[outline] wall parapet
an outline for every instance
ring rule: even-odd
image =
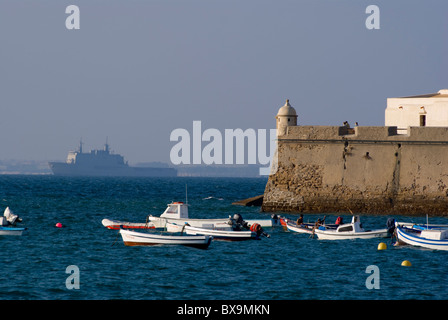
[[[383,142],[396,143],[443,144],[448,143],[448,127],[408,127],[407,134],[397,134],[397,127],[364,126],[362,127],[349,128],[342,126],[298,126],[294,127],[288,127],[286,134],[278,137],[278,142],[321,141],[349,141],[361,143],[364,142]]]

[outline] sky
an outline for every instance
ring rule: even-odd
[[[193,121],[201,121],[202,129],[274,129],[276,112],[288,99],[297,112],[299,125],[341,125],[345,121],[362,125],[383,126],[387,98],[431,93],[448,87],[448,0],[411,1],[399,0],[271,0],[119,0],[59,1],[0,0],[0,160],[12,159],[44,161],[65,160],[68,151],[76,149],[82,137],[85,150],[102,148],[107,139],[113,152],[122,154],[129,163],[158,161],[170,163],[170,151],[177,142],[170,141],[171,131],[180,128],[192,131]],[[79,9],[79,29],[68,29],[66,7],[76,5]],[[370,4],[379,8],[379,29],[368,29],[365,22],[372,14],[365,11]]]

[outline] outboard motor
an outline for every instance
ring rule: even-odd
[[[249,227],[248,223],[243,220],[243,217],[239,214],[237,213],[232,217],[229,216],[229,219],[228,224],[231,225],[233,230],[236,231],[240,231],[243,229],[249,229]]]
[[[395,219],[393,218],[389,218],[387,221],[386,225],[388,233],[392,235],[394,233],[395,227]]]
[[[272,213],[271,218],[273,221],[273,225],[278,225],[278,220],[279,220],[277,215],[275,214],[273,214]]]
[[[243,220],[244,221],[241,215],[237,213],[235,214],[234,214],[233,218],[236,223],[238,224],[242,224]]]
[[[4,212],[4,216],[9,224],[11,225],[15,225],[16,222],[22,222],[22,220],[19,216],[15,214],[7,207]]]

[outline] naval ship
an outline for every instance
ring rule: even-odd
[[[82,140],[77,151],[70,151],[65,162],[49,162],[49,166],[55,176],[99,176],[122,177],[172,177],[177,176],[177,169],[166,167],[131,167],[124,161],[124,157],[118,154],[111,154],[107,140],[103,150],[93,150],[84,153],[82,149]]]

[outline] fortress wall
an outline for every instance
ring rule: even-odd
[[[286,134],[278,138],[282,140],[295,139],[310,139],[314,140],[335,139],[357,140],[355,139],[378,141],[376,140],[397,141],[415,141],[432,142],[437,141],[448,142],[448,127],[407,127],[408,134],[398,134],[395,126],[390,127],[380,126],[362,126],[353,128],[349,128],[336,126],[290,126],[292,127],[287,127]]]
[[[269,177],[265,190],[262,211],[308,212],[354,212],[384,214],[406,214],[417,215],[421,214],[444,215],[448,214],[448,128],[432,127],[422,128],[410,127],[407,135],[397,135],[395,127],[358,127],[351,129],[333,126],[299,126],[287,128],[286,134],[278,137],[278,171]]]

